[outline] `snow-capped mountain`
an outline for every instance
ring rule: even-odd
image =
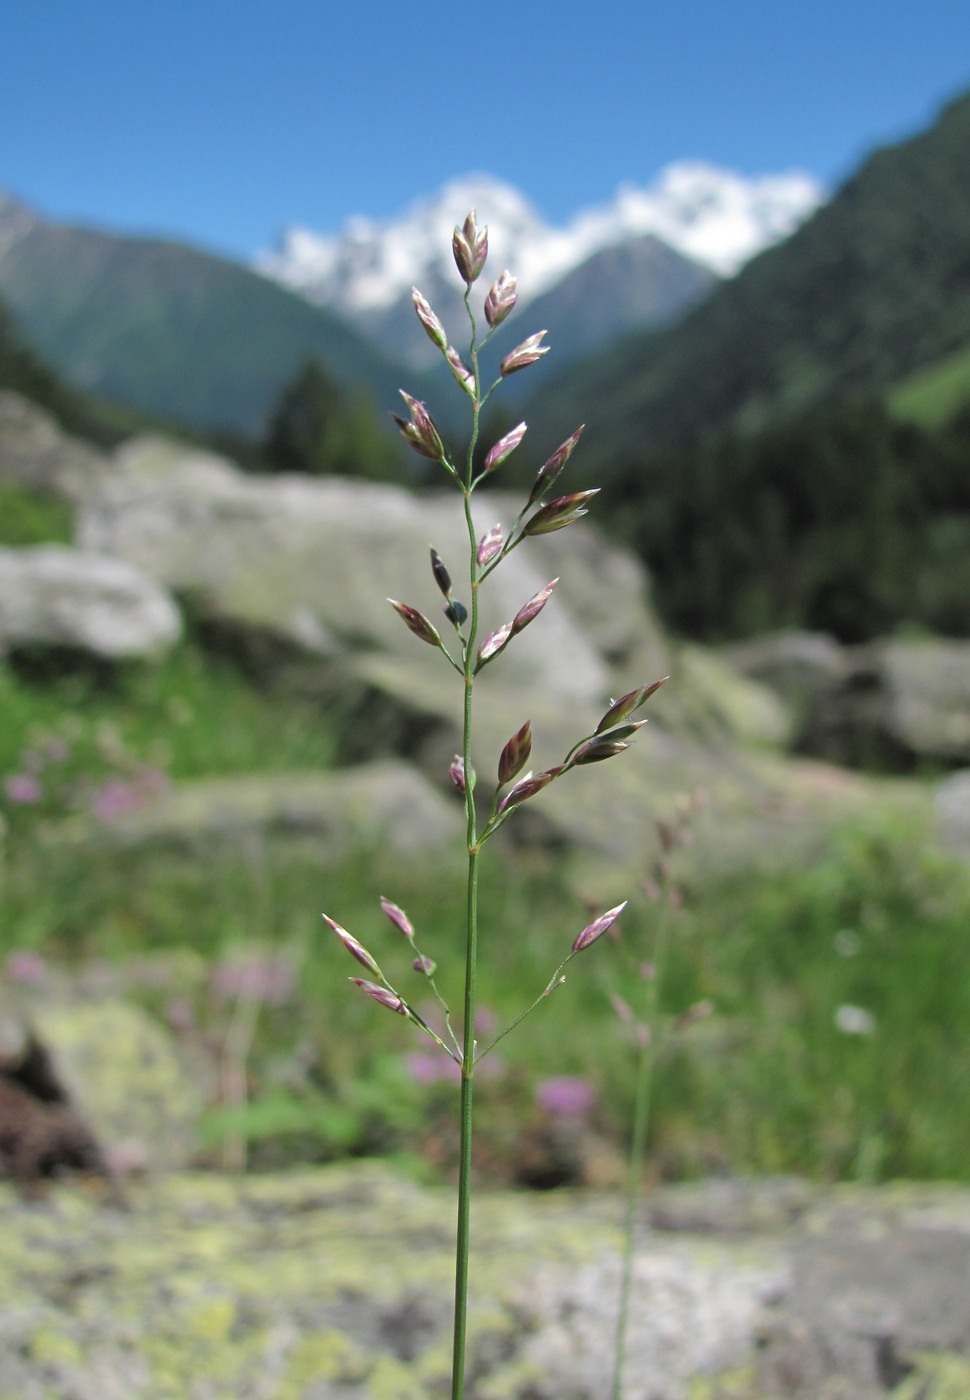
[[[346,315],[386,311],[417,285],[430,292],[440,280],[454,281],[449,241],[454,224],[473,206],[490,231],[490,266],[500,270],[507,266],[518,276],[521,302],[543,294],[597,252],[648,234],[721,275],[729,275],[761,249],[791,233],[824,199],[825,193],[814,177],[799,171],[749,178],[692,160],[668,165],[648,188],[624,185],[610,204],[580,210],[564,228],[550,227],[517,189],[489,175],[469,175],[451,182],[433,196],[418,200],[398,218],[383,223],[356,217],[336,236],[323,236],[301,227],[287,230],[277,251],[258,256],[259,269],[316,301]]]

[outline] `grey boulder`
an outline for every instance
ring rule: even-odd
[[[51,415],[31,401],[10,390],[0,390],[0,480],[10,481],[30,490],[58,495],[76,504],[111,471],[110,459],[95,448],[65,432]]]
[[[168,591],[132,565],[121,560],[53,544],[19,549],[0,549],[0,644],[8,648],[39,645],[81,649],[109,659],[150,655],[165,651],[177,641],[181,630],[180,614]]]

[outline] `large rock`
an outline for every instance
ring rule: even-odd
[[[179,1053],[170,1034],[143,1010],[117,1000],[51,1006],[37,1011],[31,1020],[37,1035],[50,1054],[56,1077],[110,1155],[124,1153],[153,1170],[169,1170],[185,1166],[198,1151],[196,1129],[205,1104],[206,1087]]]
[[[312,657],[339,658],[362,652],[409,660],[419,646],[386,600],[391,596],[422,610],[445,632],[441,598],[429,568],[429,545],[434,544],[455,578],[455,596],[468,602],[462,579],[469,543],[457,495],[417,496],[402,489],[335,478],[245,476],[225,460],[160,439],[143,437],[126,445],[116,457],[116,474],[80,513],[77,536],[84,547],[127,560],[172,589],[191,595],[207,618],[279,637]],[[554,693],[566,704],[598,705],[611,687],[611,663],[637,661],[637,677],[664,674],[666,654],[659,627],[646,605],[642,572],[592,533],[571,551],[553,535],[515,550],[482,591],[482,634],[508,620],[563,567],[556,602],[529,631],[529,645],[511,645],[504,655],[500,683],[523,696]],[[498,519],[510,526],[520,503],[490,495],[475,501],[476,530],[481,534]]]
[[[926,639],[912,641],[894,640],[883,643],[875,649],[876,663],[885,700],[885,725],[889,736],[918,761],[964,764],[970,761],[970,641]]]
[[[94,822],[89,818],[77,819],[59,829],[59,838],[124,846],[158,846],[195,854],[209,854],[215,849],[281,839],[307,844],[323,864],[334,864],[360,848],[404,858],[433,854],[453,836],[460,823],[460,806],[437,791],[414,768],[393,759],[329,773],[258,774],[194,780],[172,785],[156,798],[112,821]]]
[[[970,642],[929,638],[914,640],[893,639],[847,648],[822,634],[792,632],[779,634],[731,647],[724,655],[747,675],[773,688],[791,707],[794,746],[798,751],[852,765],[874,765],[905,770],[923,764],[962,764],[970,760]]]
[[[33,1102],[66,1104],[94,1136],[109,1162],[164,1171],[184,1167],[197,1153],[196,1130],[210,1087],[202,1060],[185,1056],[168,1031],[144,1011],[113,996],[84,997],[53,974],[32,985],[6,988],[0,1000],[0,1072],[35,1096]]]
[[[789,704],[800,727],[809,713],[816,710],[845,684],[850,667],[846,649],[828,634],[795,630],[769,634],[726,647],[723,654],[733,667],[768,686]]]
[[[98,450],[64,432],[54,418],[36,404],[9,390],[0,390],[0,480],[8,480],[31,490],[58,495],[77,505],[112,470],[109,458]]]
[[[608,765],[578,770],[528,805],[502,835],[585,853],[584,882],[594,884],[644,870],[655,849],[654,818],[684,792],[703,786],[711,793],[710,817],[698,823],[697,867],[708,874],[751,861],[814,860],[833,824],[897,801],[895,792],[811,767],[791,767],[768,751],[785,737],[786,716],[776,697],[710,656],[668,645],[650,607],[646,576],[632,556],[610,545],[585,520],[580,526],[530,541],[512,553],[482,588],[482,633],[507,620],[554,576],[563,578],[549,607],[481,675],[476,688],[476,766],[485,802],[503,744],[528,718],[533,722],[535,771],[557,763],[597,722],[613,696],[670,673],[671,681],[647,706],[650,723],[632,751]],[[115,458],[115,475],[81,509],[78,534],[86,546],[117,554],[175,590],[191,595],[198,614],[243,646],[267,638],[270,676],[339,700],[349,723],[340,760],[349,764],[404,755],[442,788],[449,762],[459,747],[463,684],[440,653],[415,639],[385,599],[390,596],[423,610],[448,635],[427,552],[433,543],[453,575],[456,597],[469,602],[461,580],[469,542],[456,493],[420,497],[392,487],[334,479],[246,477],[221,458],[151,437],[130,442]],[[508,529],[523,502],[487,492],[475,499],[476,536],[500,520]]]
[[[0,1393],[21,1399],[153,1400],[159,1395],[233,1396],[235,1400],[443,1400],[449,1394],[454,1198],[449,1189],[417,1187],[374,1163],[263,1177],[174,1176],[131,1191],[131,1209],[123,1218],[81,1193],[61,1189],[39,1209],[0,1187]],[[954,1400],[970,1395],[970,1198],[964,1189],[907,1187],[825,1192],[795,1183],[716,1183],[667,1190],[645,1200],[634,1264],[624,1394],[642,1400]],[[602,1193],[481,1194],[474,1201],[467,1400],[608,1400],[619,1285],[622,1200]]]
[[[169,592],[131,564],[115,558],[55,545],[43,545],[19,549],[0,549],[0,645],[7,647],[53,646],[87,651],[111,659],[156,654],[174,645],[181,632],[181,618]]]

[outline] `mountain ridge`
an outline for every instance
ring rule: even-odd
[[[519,277],[522,305],[544,293],[598,251],[649,233],[680,254],[728,276],[760,249],[788,235],[825,197],[820,183],[803,171],[748,178],[698,160],[684,160],[665,166],[651,186],[622,185],[611,204],[581,208],[562,228],[549,225],[518,188],[489,174],[474,173],[451,180],[433,194],[419,197],[396,217],[382,221],[353,217],[336,236],[321,235],[296,225],[283,232],[278,249],[256,255],[257,267],[317,301],[351,313],[389,307],[429,272],[450,272],[450,230],[471,206],[490,229],[492,266],[507,266]]]
[[[239,263],[168,239],[134,237],[48,221],[7,195],[0,197],[0,292],[30,343],[72,385],[124,405],[198,428],[261,432],[281,389],[309,358],[318,358],[342,385],[358,389],[365,385],[388,402],[396,392],[401,368],[339,318]]]
[[[519,311],[534,305],[560,337],[560,361],[593,351],[626,331],[663,325],[678,317],[716,282],[765,245],[787,235],[822,200],[821,186],[800,171],[749,179],[698,161],[682,161],[666,167],[651,187],[622,186],[611,204],[580,209],[564,227],[551,227],[516,187],[489,174],[472,174],[452,180],[435,193],[418,198],[399,215],[384,221],[353,218],[332,238],[294,227],[285,232],[277,251],[259,254],[254,263],[261,271],[347,319],[378,344],[392,343],[414,369],[425,369],[434,362],[435,352],[412,317],[411,288],[417,284],[445,322],[465,320],[450,250],[451,230],[470,207],[490,229],[490,268],[512,270],[518,279]],[[600,300],[595,332],[575,318],[577,284],[586,284]],[[605,269],[624,263],[631,272],[646,270],[646,284],[606,275]]]
[[[829,400],[886,391],[895,381],[970,341],[970,95],[949,102],[934,125],[903,142],[874,152],[842,187],[783,243],[764,250],[670,329],[630,336],[613,350],[565,369],[530,405],[536,421],[551,420],[580,394],[589,405],[589,449],[600,469],[609,472],[610,462],[635,460],[651,447],[677,444],[720,429],[752,432]]]

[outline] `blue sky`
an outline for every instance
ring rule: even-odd
[[[0,187],[53,217],[134,232],[166,233],[239,256],[269,246],[289,222],[333,232],[353,213],[386,218],[455,175],[481,169],[518,185],[549,221],[561,222],[582,205],[608,200],[622,181],[646,185],[665,163],[692,156],[751,174],[801,167],[834,185],[852,171],[872,145],[890,143],[929,123],[944,101],[970,86],[970,7],[965,0],[818,0],[795,4],[780,0],[493,0],[487,4],[341,4],[307,0],[0,0]]]

